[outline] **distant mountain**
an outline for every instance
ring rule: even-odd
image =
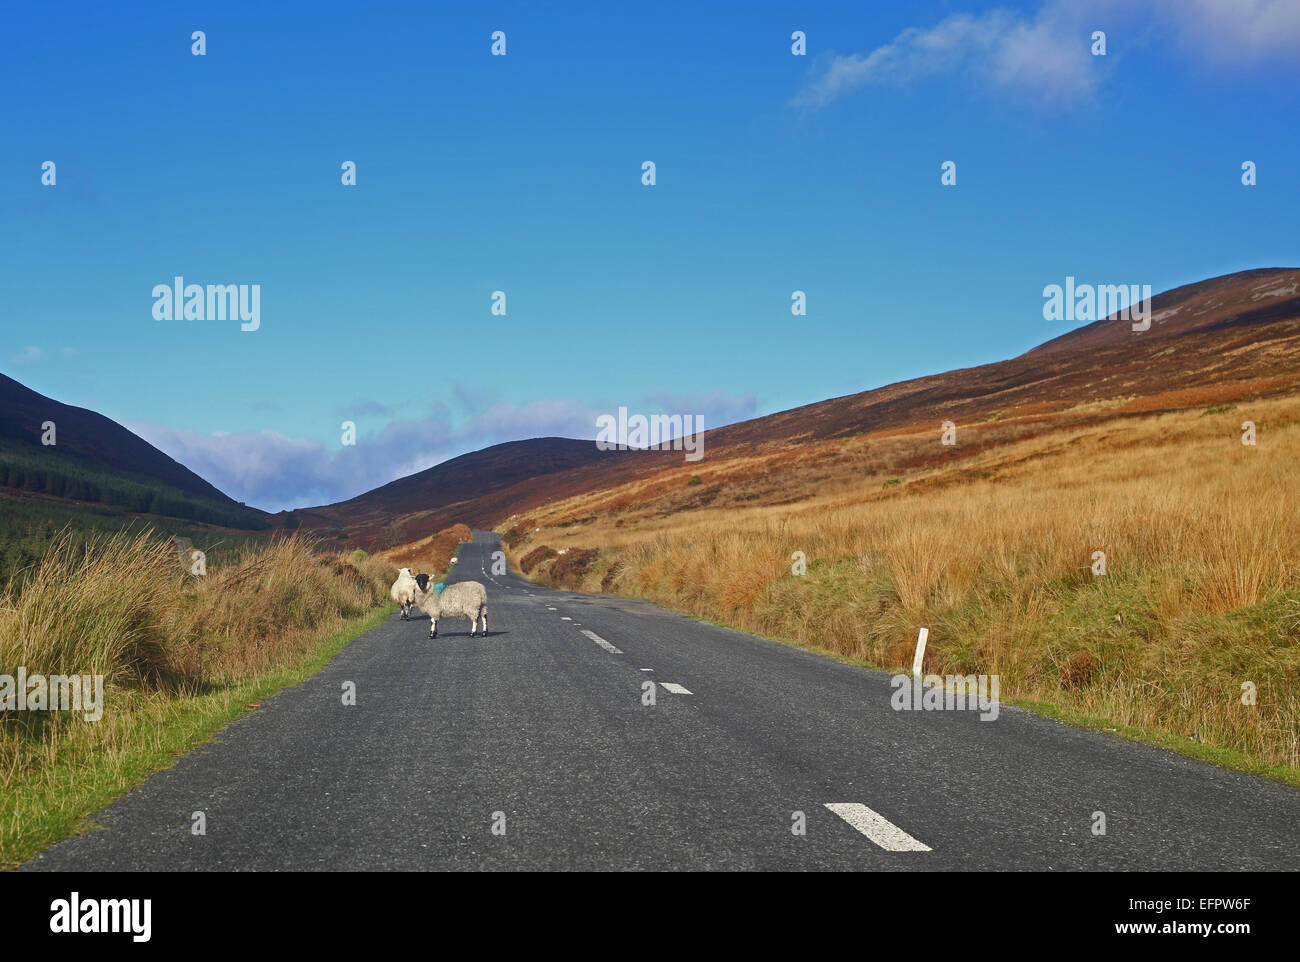
[[[547,492],[569,485],[579,491],[582,477],[605,478],[663,456],[658,452],[620,452],[599,450],[593,441],[550,437],[502,443],[460,456],[337,504],[295,510],[304,527],[346,529],[351,543],[374,549],[407,543],[456,523],[489,527],[507,507],[529,502],[528,491]]]
[[[1039,418],[1045,427],[1053,416],[1096,406],[1105,412],[1087,416],[1121,416],[1127,411],[1173,410],[1297,391],[1300,378],[1300,269],[1273,268],[1240,272],[1180,287],[1152,297],[1152,329],[1134,334],[1129,320],[1108,319],[1092,323],[1050,340],[1023,355],[1005,361],[923,377],[848,396],[827,400],[705,432],[705,459],[696,469],[683,464],[681,452],[598,452],[593,442],[550,438],[499,445],[471,453],[338,504],[306,512],[352,530],[361,543],[381,547],[416,540],[457,521],[485,528],[546,503],[639,480],[649,489],[666,469],[705,470],[713,459],[751,458],[759,466],[811,442],[931,425],[937,433],[942,420],[961,424],[1013,418]]]
[[[457,457],[415,474],[401,478],[349,500],[331,506],[349,514],[375,507],[388,511],[411,512],[430,509],[429,494],[436,491],[440,501],[450,503],[466,500],[509,487],[522,480],[609,460],[610,452],[599,451],[593,442],[552,437],[502,443]]]
[[[193,472],[114,421],[93,411],[68,405],[35,392],[10,377],[0,374],[0,487],[72,500],[108,504],[134,511],[249,529],[269,528],[269,515],[241,505]],[[42,444],[46,423],[52,423],[54,445]]]

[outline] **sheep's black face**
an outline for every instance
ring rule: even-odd
[[[422,592],[427,592],[429,581],[429,575],[421,573],[415,576],[415,579],[419,587]]]

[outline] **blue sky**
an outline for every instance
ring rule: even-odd
[[[1300,135],[1300,4],[1258,0],[1061,0],[1046,3],[744,4],[438,4],[65,4],[3,11],[0,206],[5,287],[0,370],[41,392],[121,421],[237,498],[270,510],[336,500],[495,441],[556,434],[593,438],[599,412],[701,413],[709,426],[1019,353],[1065,330],[1042,317],[1043,287],[1073,275],[1083,282],[1150,284],[1155,291],[1245,268],[1299,265]],[[261,285],[261,329],[246,333],[233,321],[155,321],[151,291],[180,273],[188,283]],[[1107,31],[1107,56],[1089,54],[1092,30]],[[807,292],[807,317],[791,316],[791,291]],[[342,420],[357,422],[357,446],[340,444]],[[490,56],[492,31],[506,32],[506,57]],[[957,186],[940,185],[940,164],[957,163]],[[806,32],[808,56],[791,55],[792,31]],[[490,314],[492,291],[506,291],[507,315]],[[206,31],[206,56],[191,55],[192,31]],[[357,163],[357,186],[339,183],[345,160]],[[57,162],[57,185],[41,185],[43,161]],[[1257,186],[1240,184],[1245,160],[1257,163]],[[644,160],[657,164],[655,187],[640,183]]]

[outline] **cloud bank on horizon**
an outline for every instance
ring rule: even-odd
[[[436,403],[431,417],[391,421],[371,435],[359,435],[356,446],[330,445],[268,429],[245,432],[201,432],[154,423],[130,421],[125,426],[238,501],[271,511],[336,503],[473,450],[508,441],[553,436],[596,440],[596,417],[617,409],[613,406],[597,408],[575,398],[553,398],[525,404],[495,400],[473,413],[458,416],[449,408]],[[754,416],[756,403],[753,393],[734,398],[716,391],[699,394],[656,393],[643,398],[645,413],[701,413],[707,430]],[[389,413],[389,406],[363,400],[339,409]],[[478,395],[460,390],[462,406],[471,405]]]

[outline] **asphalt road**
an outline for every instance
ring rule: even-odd
[[[495,534],[478,532],[461,550],[455,575],[479,579],[487,586],[489,637],[468,637],[468,619],[444,619],[431,642],[426,618],[392,619],[356,639],[318,675],[278,695],[96,816],[100,829],[60,842],[22,867],[27,870],[376,870],[393,869],[1300,870],[1300,791],[1270,780],[1233,773],[1165,751],[1072,727],[1004,706],[995,722],[970,711],[894,711],[889,677],[623,598],[548,591],[512,575],[490,576]],[[1106,835],[1093,835],[1094,812],[1105,812]],[[207,834],[192,834],[192,814],[202,811]],[[356,705],[342,704],[346,682],[355,683]]]

